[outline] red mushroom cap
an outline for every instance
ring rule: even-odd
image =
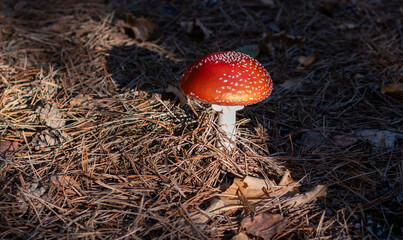
[[[208,54],[198,59],[189,66],[185,71],[180,81],[180,89],[186,95],[192,98],[205,102],[213,104],[229,106],[242,106],[256,103],[268,97],[271,93],[273,87],[271,78],[269,74],[257,60],[245,54],[231,51],[219,52]]]

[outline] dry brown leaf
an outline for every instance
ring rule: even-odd
[[[240,233],[233,237],[232,238],[231,240],[247,240],[251,239],[243,232],[240,232]]]
[[[119,20],[121,21],[117,21],[116,25],[119,26],[121,31],[130,37],[139,40],[144,41],[150,38],[154,32],[155,28],[155,23],[150,19],[142,17],[137,18],[133,16],[134,15],[130,13],[126,13],[125,16],[125,21]]]
[[[391,95],[392,96],[401,100],[403,100],[403,83],[393,83],[386,86],[381,89],[381,92],[385,94],[386,93]]]
[[[279,183],[279,186],[274,189],[276,189],[275,194],[275,196],[279,196],[287,192],[292,193],[296,193],[300,185],[291,178],[291,172],[287,169],[285,173]]]
[[[403,83],[393,83],[391,84],[390,84],[382,88],[381,91],[383,93],[387,93],[402,92],[403,94]]]
[[[225,190],[221,196],[221,199],[227,204],[235,204],[239,203],[239,195],[247,199],[259,199],[263,198],[280,196],[288,192],[291,193],[295,193],[300,185],[292,179],[289,171],[287,170],[283,176],[281,180],[279,185],[277,185],[272,181],[267,181],[263,179],[248,176],[244,179],[234,179],[233,184],[229,188]]]
[[[207,209],[193,212],[189,217],[191,221],[190,222],[200,230],[202,230],[206,229],[208,221],[216,214],[220,214],[229,210],[223,208],[227,205],[221,200],[222,199],[216,198],[214,199],[213,199],[210,205]],[[189,224],[189,219],[182,219],[178,222],[180,226],[188,226]]]
[[[362,129],[364,130],[357,131],[357,136],[358,135],[370,142],[376,147],[382,148],[393,148],[395,144],[398,140],[403,138],[403,134],[401,133],[392,132],[387,130],[369,129]]]
[[[181,106],[182,106],[186,103],[186,99],[187,99],[185,95],[177,88],[171,85],[168,85],[167,89],[166,87],[166,92],[168,92],[172,93],[176,95],[180,101]]]
[[[8,152],[9,153],[14,152],[18,147],[18,143],[13,141],[3,140],[1,141],[0,142],[0,157],[1,157],[5,158]]]
[[[219,214],[225,211],[221,209],[227,205],[220,199],[214,199],[208,208],[203,211],[204,213],[205,214],[199,213],[193,216],[192,217],[193,222],[198,225],[207,223],[208,222],[210,218],[209,219],[208,215]]]
[[[289,207],[296,208],[306,204],[314,200],[319,197],[325,197],[326,195],[327,186],[323,185],[317,185],[314,189],[308,192],[301,194],[297,195],[286,201],[286,204],[285,202],[284,206]]]
[[[279,183],[279,187],[280,186],[295,185],[297,183],[291,178],[291,174],[289,170],[287,169]]]
[[[55,175],[51,176],[51,182],[58,187],[64,188],[66,193],[74,195],[80,190],[80,186],[79,183],[70,176],[66,175]]]
[[[66,121],[65,121],[56,104],[54,103],[50,103],[52,104],[47,104],[43,107],[38,108],[37,112],[39,113],[39,116],[44,124],[50,127],[55,128],[60,128],[64,126]]]
[[[278,233],[283,229],[284,229],[287,224],[287,220],[282,216],[278,214],[272,214],[262,213],[255,216],[253,220],[250,216],[242,220],[241,225],[245,229],[247,233],[263,238],[265,240],[271,239],[274,235]]]
[[[337,135],[333,137],[333,141],[337,146],[344,147],[349,146],[355,144],[358,140],[359,139],[355,136],[343,135]]]
[[[266,197],[266,193],[265,189],[269,191],[277,185],[271,181],[266,181],[263,179],[248,176],[244,179],[234,179],[233,184],[222,194],[227,196],[230,195],[235,196],[239,196],[238,191],[241,191],[243,196],[248,199],[256,199]],[[223,197],[222,198],[225,203],[229,204],[233,204],[237,202],[237,200],[234,200],[233,197]]]
[[[93,97],[86,95],[80,94],[76,96],[71,100],[70,105],[73,107],[81,106],[82,107],[90,108],[94,107]]]
[[[364,129],[356,132],[356,136],[348,135],[337,135],[333,138],[333,142],[338,146],[344,147],[349,146],[357,142],[360,138],[364,139],[368,141],[376,147],[381,148],[391,148],[395,146],[399,139],[403,139],[403,134],[386,130],[372,129]]]
[[[300,65],[299,65],[297,69],[303,69],[308,66],[312,64],[316,59],[316,54],[312,54],[309,56],[299,56],[298,59]]]

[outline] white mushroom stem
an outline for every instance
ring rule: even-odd
[[[234,148],[235,147],[236,131],[236,111],[243,109],[243,106],[224,106],[213,104],[212,105],[212,109],[218,112],[218,125],[225,135],[224,137],[219,139],[218,143],[218,147],[221,147],[225,149],[230,150]]]

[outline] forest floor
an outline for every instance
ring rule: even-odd
[[[366,1],[287,1],[273,0],[135,1],[89,0],[22,1],[2,0],[0,8],[0,239],[319,239],[403,239],[403,229],[403,6],[397,1],[370,0]],[[238,134],[236,148],[228,152],[216,147],[217,131],[214,112],[209,105],[192,100],[183,101],[177,91],[182,72],[191,62],[209,52],[236,50],[252,55],[270,72],[274,85],[273,93],[266,101],[246,107],[237,114]]]

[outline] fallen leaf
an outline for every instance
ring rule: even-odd
[[[231,240],[247,240],[251,239],[243,232],[241,232],[239,233],[233,237],[232,238]]]
[[[263,213],[256,215],[253,219],[250,217],[244,218],[241,223],[241,225],[246,231],[249,234],[263,238],[264,240],[268,240],[272,238],[276,234],[286,227],[288,221],[284,217],[278,214],[272,214]]]
[[[213,200],[209,206],[209,207],[204,210],[203,213],[197,213],[191,217],[192,221],[196,224],[201,228],[205,228],[205,225],[214,214],[220,214],[229,210],[226,206],[239,203],[238,196],[240,195],[247,199],[266,198],[270,196],[277,196],[281,195],[286,192],[294,192],[297,187],[299,186],[291,177],[290,171],[287,170],[283,176],[278,187],[274,182],[262,179],[249,176],[243,179],[234,179],[233,183],[220,197]]]
[[[297,189],[300,185],[293,180],[292,180],[290,172],[286,171],[278,185],[273,181],[267,181],[263,179],[248,176],[244,179],[234,179],[233,184],[224,191],[220,196],[223,201],[227,204],[238,204],[240,197],[248,199],[259,199],[271,197],[275,197],[283,195],[288,192],[293,193],[297,192]]]
[[[87,108],[91,108],[95,106],[94,105],[93,98],[90,96],[82,94],[80,94],[76,96],[70,101],[70,105],[73,107],[77,107],[78,106]]]
[[[5,158],[8,152],[9,153],[14,152],[18,147],[18,143],[13,141],[3,140],[1,140],[0,143],[0,157],[1,157]]]
[[[333,141],[335,145],[342,147],[350,146],[351,145],[355,144],[358,140],[359,139],[355,136],[347,135],[337,135],[333,137]]]
[[[381,91],[383,93],[388,93],[399,92],[403,92],[403,83],[393,83],[391,84],[390,84],[382,88]]]
[[[309,56],[302,56],[298,57],[299,64],[300,64],[297,69],[303,69],[312,64],[316,59],[316,54],[312,54]]]
[[[233,184],[222,194],[226,196],[221,197],[225,203],[229,204],[233,204],[238,202],[237,198],[238,194],[238,191],[241,191],[243,196],[248,199],[256,199],[266,197],[266,192],[270,191],[277,185],[271,181],[267,181],[263,179],[248,176],[244,179],[234,179]]]
[[[52,183],[58,187],[61,187],[65,189],[66,191],[66,193],[74,195],[80,190],[80,186],[79,183],[70,176],[66,175],[54,175],[50,177]]]
[[[43,107],[40,107],[36,110],[39,114],[39,116],[44,124],[50,127],[55,128],[60,128],[64,126],[66,121],[63,118],[63,117],[55,103],[50,103],[52,104],[47,104]]]
[[[144,41],[150,38],[154,32],[155,28],[155,23],[150,19],[142,17],[136,18],[138,17],[134,17],[132,13],[126,13],[125,16],[125,21],[121,20],[117,21],[116,25],[119,26],[121,31],[130,37],[139,40]]]
[[[326,195],[327,186],[323,185],[317,185],[314,189],[308,192],[301,194],[295,196],[286,201],[284,205],[285,207],[289,207],[296,208],[306,204],[314,200],[319,197],[325,197]]]
[[[280,181],[278,185],[279,185],[280,189],[279,187],[275,194],[281,195],[286,192],[290,192],[293,193],[297,191],[297,189],[300,185],[291,178],[291,172],[287,169],[285,173]]]
[[[237,52],[240,52],[248,55],[253,58],[256,58],[258,55],[260,51],[260,49],[258,45],[254,44],[250,45],[247,45],[240,47],[234,50]]]
[[[357,131],[357,135],[358,135],[372,143],[375,147],[392,148],[394,147],[395,143],[399,139],[403,138],[403,133],[397,133],[386,130],[369,129],[365,129],[363,130]]]
[[[401,100],[403,100],[403,83],[392,83],[382,88],[381,91],[383,93],[390,94],[392,96]]]
[[[206,27],[204,25],[198,18],[193,18],[193,20],[189,20],[183,21],[180,22],[180,26],[184,28],[188,34],[194,37],[198,37],[199,35],[203,35],[202,39],[208,39],[209,37],[212,33],[213,32]]]
[[[187,99],[185,95],[177,88],[171,85],[168,85],[167,89],[166,87],[166,92],[168,92],[172,93],[176,95],[180,101],[180,105],[182,106],[186,103],[186,99]]]
[[[209,217],[209,216],[213,216],[215,214],[219,214],[225,211],[222,208],[226,206],[225,202],[218,198],[217,198],[213,200],[209,207],[204,210],[204,214],[202,213],[198,213],[192,217],[193,222],[198,225],[204,224],[208,222],[210,218]]]

